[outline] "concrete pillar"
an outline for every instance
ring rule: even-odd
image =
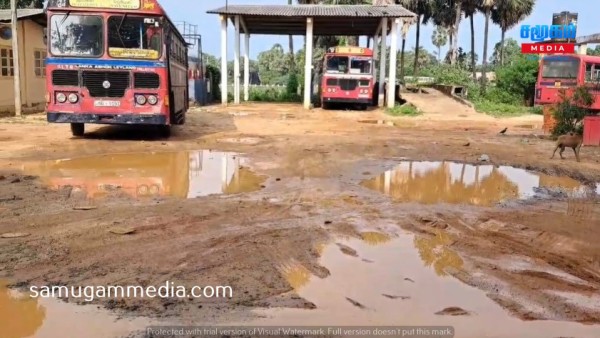
[[[240,19],[239,15],[235,15],[235,35],[234,58],[234,103],[239,105],[240,101]]]
[[[376,80],[377,73],[377,69],[378,51],[378,35],[374,35],[372,41],[373,39],[373,47],[372,45],[373,51],[373,61],[374,59],[373,66],[373,75]]]
[[[390,44],[390,62],[389,67],[387,103],[388,108],[393,108],[395,105],[395,96],[397,65],[398,29],[400,25],[400,19],[395,17],[392,21]]]
[[[228,90],[227,85],[228,87],[227,74],[227,16],[221,15],[220,20],[221,18],[221,100],[223,105],[226,105],[228,101]]]
[[[249,45],[250,41],[250,35],[247,31],[245,34],[245,41],[244,62],[244,101],[249,101],[249,73],[250,75],[249,66],[250,68],[249,59],[249,53],[250,49]]]
[[[382,18],[381,43],[381,49],[379,76],[379,90],[378,107],[384,107],[384,87],[386,74],[387,52],[386,54],[387,46],[387,38],[388,18]]]
[[[312,85],[311,81],[312,77],[312,69],[313,47],[313,18],[307,18],[306,27],[306,38],[305,61],[304,84],[304,109],[310,109],[311,99],[311,93]]]
[[[587,44],[583,44],[578,46],[578,51],[576,52],[580,55],[586,55],[587,53]]]

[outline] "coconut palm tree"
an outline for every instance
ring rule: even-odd
[[[502,32],[501,38],[500,59],[500,64],[504,65],[504,44],[506,31],[515,26],[524,19],[531,14],[535,5],[535,0],[496,0],[496,4],[492,10],[491,15],[492,21],[500,27]]]
[[[448,35],[447,31],[444,27],[438,26],[436,26],[436,30],[433,32],[432,37],[432,44],[438,48],[438,61],[441,61],[441,47],[447,44],[448,40]]]
[[[471,36],[471,67],[473,74],[473,79],[476,79],[476,77],[475,42],[474,16],[477,13],[480,1],[481,0],[462,0],[462,8],[466,18],[467,16],[470,22]]]
[[[433,6],[433,0],[398,0],[398,3],[417,15],[416,26],[416,43],[415,50],[417,54],[415,56],[414,68],[413,71],[416,76],[418,69],[418,59],[420,36],[420,29],[421,23],[426,25],[432,17]]]
[[[480,10],[484,13],[485,17],[484,35],[484,39],[482,69],[482,77],[481,82],[482,80],[481,87],[484,93],[486,89],[487,75],[488,55],[487,51],[488,47],[489,29],[489,23],[492,10],[498,1],[499,0],[480,0],[479,7],[480,5]]]

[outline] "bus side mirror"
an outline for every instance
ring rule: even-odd
[[[44,45],[47,45],[47,39],[48,41],[47,32],[47,28],[44,28],[43,31],[43,41]]]

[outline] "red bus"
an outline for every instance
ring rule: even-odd
[[[324,57],[323,73],[321,85],[321,103],[323,108],[327,108],[333,103],[357,104],[363,110],[373,103],[374,74],[373,59],[373,53],[372,49],[350,46],[345,47],[336,47],[330,48]]]
[[[600,57],[570,54],[568,55],[549,55],[542,58],[540,62],[538,77],[535,90],[535,105],[548,105],[558,103],[560,99],[559,91],[564,90],[568,93],[577,87],[582,86],[597,88],[600,83]],[[600,110],[600,91],[596,90],[591,91],[595,98],[591,109],[596,110]]]
[[[47,81],[47,120],[51,123],[70,123],[73,136],[83,136],[85,123],[102,124],[156,125],[164,137],[170,136],[171,125],[185,124],[185,116],[189,106],[188,85],[188,66],[187,43],[156,0],[49,0],[47,8],[48,25],[46,30],[48,50],[46,63]]]

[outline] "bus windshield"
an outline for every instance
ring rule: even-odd
[[[350,72],[352,74],[371,74],[372,61],[370,58],[362,57],[355,57],[351,59],[351,63]]]
[[[126,15],[124,16],[111,16],[108,20],[108,52],[111,57],[118,58],[158,59],[160,55],[162,43],[162,29],[158,24],[158,18],[147,17],[131,16]]]
[[[346,73],[348,68],[348,62],[349,60],[347,56],[330,56],[327,58],[327,62],[326,69],[327,73]]]
[[[59,14],[51,16],[50,50],[52,54],[60,56],[83,56],[98,57],[102,55],[103,51],[103,21],[100,16],[84,15],[73,15],[69,13],[65,14]]]
[[[542,78],[563,79],[577,79],[579,72],[579,67],[580,63],[578,59],[571,59],[562,58],[558,59],[543,59]]]

